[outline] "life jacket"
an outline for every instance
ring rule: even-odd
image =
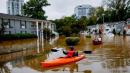
[[[73,56],[75,52],[76,51],[71,51],[71,50],[67,52],[67,57],[73,57]]]

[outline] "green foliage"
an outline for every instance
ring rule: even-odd
[[[97,7],[95,10],[95,14],[97,18],[97,22],[98,24],[102,24],[103,23],[103,19],[104,9],[103,7]]]
[[[19,34],[6,34],[0,35],[0,39],[1,41],[4,40],[13,40],[22,39],[33,38],[37,38],[37,36],[33,34],[23,34],[17,33]]]
[[[66,40],[66,44],[69,46],[74,46],[78,44],[80,40],[80,38],[78,37],[67,37]]]
[[[88,23],[88,18],[83,16],[84,17],[82,17],[78,20],[76,25],[78,25],[74,27],[78,27],[76,28],[82,31],[85,30]]]
[[[71,36],[74,37],[78,37],[79,35],[80,34],[72,33]]]
[[[46,28],[45,27],[43,31],[44,35],[44,39],[48,39],[47,40],[50,38],[55,36],[56,35],[52,33],[50,29]]]
[[[70,17],[64,17],[63,19],[59,19],[58,21],[58,19],[53,22],[56,24],[57,31],[58,31],[60,35],[64,35],[68,37],[71,36],[73,35],[71,34],[77,34],[78,35],[80,31],[86,30],[86,28],[88,20],[86,17],[81,17],[83,18],[76,20],[78,19],[74,18],[74,16]]]
[[[86,38],[91,38],[91,35],[87,35]]]
[[[73,17],[65,17],[62,19],[58,19],[53,22],[56,24],[57,31],[58,31],[60,35],[71,36],[72,32],[72,31],[74,27],[72,29],[72,26],[76,23],[76,19]]]
[[[91,16],[88,21],[88,25],[87,23],[88,27],[90,25],[95,25],[97,20],[97,17],[95,16]]]
[[[114,21],[118,21],[127,20],[125,19],[129,18],[129,10],[128,12],[130,4],[130,0],[104,0],[104,2],[107,6],[107,8],[108,6],[107,11],[110,10],[112,11],[110,13],[109,11],[111,22],[113,18]]]
[[[48,17],[43,15],[45,15],[45,10],[44,12],[43,7],[45,7],[49,5],[50,5],[47,0],[30,0],[26,3],[25,3],[22,10],[23,10],[24,15],[32,18],[41,19],[45,19]]]

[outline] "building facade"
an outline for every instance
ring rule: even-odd
[[[127,21],[126,25],[127,23],[127,34],[129,34],[130,36],[130,18],[128,18]]]
[[[80,5],[74,8],[76,9],[74,11],[76,18],[78,18],[78,19],[82,17],[83,16],[89,17],[90,15],[90,11],[93,7],[90,5]]]
[[[10,34],[25,33],[34,34],[38,36],[40,35],[38,34],[43,34],[43,29],[46,28],[50,29],[52,32],[55,32],[56,29],[55,26],[56,28],[55,24],[49,21],[41,20],[30,18],[19,16],[17,16],[5,14],[0,13],[0,31],[3,27],[4,25],[4,30],[3,34]]]
[[[115,31],[118,35],[118,33],[123,34],[124,27],[126,26],[124,21],[119,21],[121,22],[114,22],[101,24],[97,25],[99,24],[95,25],[89,26],[86,28],[90,29],[91,33],[92,32],[95,30],[103,29],[101,30],[103,30],[103,34],[107,34],[112,33],[115,28]],[[127,32],[128,34],[128,31]]]
[[[22,11],[22,7],[24,3],[24,0],[8,0],[7,3],[7,8],[8,12],[7,10],[8,14],[13,15],[22,15],[23,14]]]

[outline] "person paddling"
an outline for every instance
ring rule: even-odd
[[[74,47],[72,46],[68,47],[70,48],[70,50],[66,52],[67,51],[63,51],[64,54],[66,54],[65,58],[71,57],[78,56],[78,52],[76,52]]]

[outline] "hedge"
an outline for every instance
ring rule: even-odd
[[[18,33],[20,34],[6,34],[0,35],[0,41],[7,40],[13,40],[22,39],[33,38],[37,38],[37,36],[33,34],[22,34]]]
[[[80,38],[78,37],[67,37],[66,40],[66,44],[69,46],[73,46],[77,45],[80,40]]]
[[[91,35],[87,35],[86,38],[91,38]]]

